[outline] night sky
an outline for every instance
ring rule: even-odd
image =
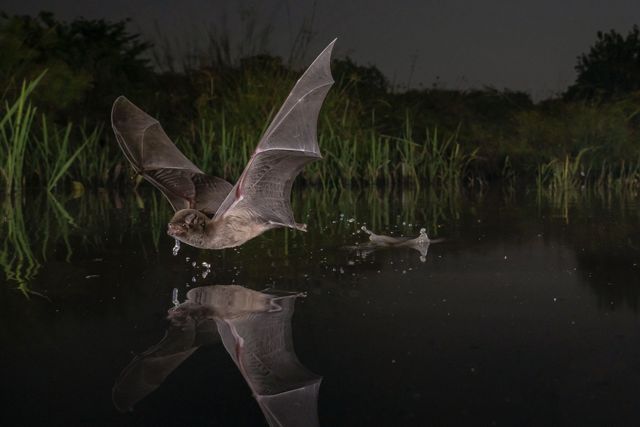
[[[158,31],[179,46],[177,50],[187,51],[185,46],[203,41],[207,27],[228,28],[231,37],[240,37],[239,10],[250,10],[260,26],[271,22],[273,29],[269,42],[269,51],[282,55],[288,54],[294,37],[304,20],[313,18],[312,28],[315,34],[305,59],[310,61],[334,36],[339,38],[335,51],[338,56],[348,55],[361,65],[373,64],[380,68],[393,84],[400,86],[430,86],[435,83],[446,88],[492,87],[527,91],[537,99],[547,97],[565,89],[574,80],[576,57],[587,50],[594,41],[598,30],[614,29],[625,34],[636,24],[640,23],[640,0],[580,1],[539,0],[526,2],[510,0],[467,1],[455,0],[397,0],[393,2],[378,0],[338,0],[294,1],[273,0],[233,2],[210,0],[155,1],[149,0],[75,1],[71,0],[24,0],[1,5],[0,9],[11,14],[34,14],[41,10],[52,10],[58,18],[69,20],[75,17],[116,19],[133,18],[131,30],[141,32],[147,39],[158,40]]]

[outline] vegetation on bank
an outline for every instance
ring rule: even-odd
[[[183,152],[207,172],[234,180],[240,173],[267,123],[288,93],[305,64],[270,56],[260,48],[244,50],[249,54],[233,57],[228,39],[211,37],[209,46],[178,66],[165,49],[162,57],[138,35],[128,32],[127,23],[79,19],[69,23],[57,21],[50,13],[33,17],[0,15],[0,83],[2,88],[0,118],[0,183],[7,192],[19,192],[24,186],[54,187],[102,187],[118,185],[129,179],[128,166],[116,145],[108,122],[111,102],[122,93],[158,119]],[[327,187],[370,184],[422,186],[437,185],[482,184],[498,180],[556,191],[591,186],[636,191],[640,185],[640,44],[638,26],[628,34],[599,33],[591,51],[578,58],[576,83],[559,96],[535,104],[526,93],[490,89],[459,91],[437,88],[402,90],[393,87],[375,67],[357,65],[348,58],[335,58],[332,67],[336,82],[321,113],[319,128],[320,147],[326,159],[303,170],[303,181]]]

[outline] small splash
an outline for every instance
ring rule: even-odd
[[[180,241],[176,239],[175,240],[175,244],[172,250],[173,256],[177,256],[179,252],[180,248]]]
[[[204,280],[211,271],[211,264],[206,262],[202,262],[201,265],[202,266],[204,270],[201,274],[201,275]]]

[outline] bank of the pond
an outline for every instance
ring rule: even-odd
[[[0,44],[7,49],[7,63],[0,64],[0,185],[10,193],[28,186],[61,189],[111,187],[125,183],[131,172],[116,144],[110,128],[109,113],[113,100],[123,94],[159,120],[180,149],[204,171],[232,181],[239,176],[263,131],[308,62],[271,56],[264,50],[246,49],[250,53],[231,58],[224,37],[211,37],[209,50],[181,67],[166,63],[171,54],[164,46],[151,64],[152,46],[127,29],[127,22],[77,20],[67,24],[45,13],[35,18],[20,16],[0,16]],[[578,189],[589,185],[599,189],[637,190],[640,185],[640,94],[632,84],[626,90],[602,87],[600,92],[578,96],[579,80],[564,94],[534,103],[528,93],[493,89],[452,90],[435,86],[419,90],[395,87],[374,66],[362,66],[336,53],[331,67],[335,82],[324,103],[318,125],[319,142],[324,159],[305,168],[301,180],[331,188],[373,184],[400,187],[485,185],[500,181],[545,189]],[[639,32],[636,27],[626,40],[631,44]],[[607,45],[604,53],[619,50]],[[590,82],[591,88],[607,82]],[[309,46],[297,46],[299,53]]]

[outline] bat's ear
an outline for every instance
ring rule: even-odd
[[[184,218],[185,225],[186,224],[191,224],[195,221],[197,217],[195,213],[188,213]]]

